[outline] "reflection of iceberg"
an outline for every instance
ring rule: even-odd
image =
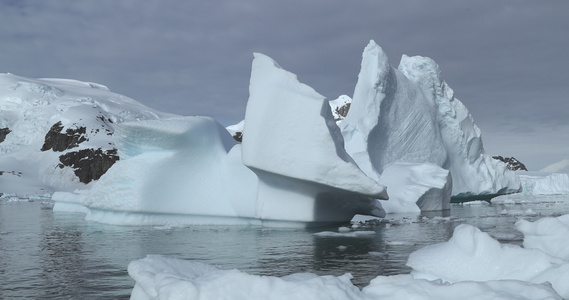
[[[125,224],[202,223],[217,224],[257,224],[270,222],[274,225],[284,222],[336,222],[349,221],[356,213],[382,216],[383,212],[377,201],[371,198],[387,198],[384,187],[366,176],[355,164],[343,148],[343,140],[324,98],[307,86],[298,82],[295,75],[283,70],[267,56],[256,55],[253,65],[249,103],[242,147],[236,143],[228,132],[211,118],[192,117],[124,123],[117,127],[115,137],[121,160],[102,177],[78,202],[91,210],[86,218],[106,223]],[[290,121],[287,114],[281,112],[285,108],[298,113],[293,126],[286,126]],[[55,201],[64,202],[70,198],[63,195],[54,195]],[[54,209],[65,209],[65,204],[58,203]],[[279,100],[287,101],[285,106]]]

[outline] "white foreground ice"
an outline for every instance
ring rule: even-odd
[[[470,225],[459,225],[448,242],[425,247],[411,254],[407,264],[414,269],[411,274],[391,276],[378,276],[361,290],[350,283],[351,275],[333,276],[319,276],[308,273],[300,273],[282,277],[260,276],[252,275],[236,270],[226,270],[199,262],[181,260],[153,255],[131,262],[128,268],[129,274],[136,282],[130,299],[389,299],[393,300],[404,299],[554,299],[569,298],[569,263],[567,259],[569,246],[569,214],[558,218],[544,218],[535,222],[519,221],[517,227],[524,235],[524,247],[501,244],[487,234]],[[347,233],[329,234],[323,231],[322,235],[345,237]]]
[[[415,278],[431,280],[440,280],[451,283],[469,281],[516,280],[538,284],[549,282],[560,296],[569,299],[569,261],[560,256],[566,256],[566,250],[558,250],[568,246],[569,231],[566,227],[567,214],[560,223],[548,218],[532,223],[524,221],[518,224],[518,228],[524,233],[524,248],[515,245],[501,244],[489,235],[470,225],[463,224],[456,227],[452,238],[447,242],[429,246],[416,251],[409,256],[407,265],[413,269],[411,275]],[[540,231],[549,234],[543,238],[534,236]],[[561,230],[557,229],[558,224],[562,226]]]

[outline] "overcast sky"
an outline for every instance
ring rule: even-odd
[[[451,1],[404,0],[382,1],[360,0],[213,1],[169,0],[165,1],[73,0],[41,1],[0,0],[0,71],[33,78],[49,77],[68,78],[105,84],[113,91],[133,98],[155,109],[185,115],[205,115],[213,117],[225,125],[236,123],[244,117],[253,52],[260,52],[272,57],[284,68],[298,75],[299,79],[332,100],[343,94],[352,95],[359,71],[362,51],[371,38],[386,51],[392,65],[397,67],[402,54],[429,56],[440,65],[443,77],[470,111],[481,130],[486,151],[492,155],[515,156],[532,170],[537,170],[569,156],[569,0],[539,1],[456,0]]]

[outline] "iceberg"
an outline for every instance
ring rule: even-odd
[[[76,202],[90,209],[88,219],[123,224],[161,224],[165,222],[260,224],[338,222],[348,221],[356,214],[383,217],[386,212],[381,203],[391,212],[412,212],[449,209],[450,196],[466,198],[516,192],[520,190],[519,178],[503,163],[493,159],[484,152],[480,133],[467,110],[440,76],[439,66],[429,58],[403,56],[398,70],[392,67],[382,49],[372,40],[363,52],[362,65],[352,100],[345,95],[331,101],[297,79],[296,75],[283,69],[270,57],[254,53],[245,120],[226,129],[208,117],[192,117],[131,121],[112,125],[116,133],[112,138],[121,159],[86,192],[78,193]],[[69,203],[70,197],[56,194],[54,200]],[[393,195],[389,202],[379,200],[388,198],[387,191]]]
[[[452,192],[453,197],[466,198],[478,195],[490,195],[511,193],[520,191],[520,183],[515,173],[509,171],[504,163],[494,160],[484,152],[480,131],[466,108],[454,95],[454,91],[441,79],[438,65],[429,58],[403,56],[398,69],[392,68],[385,53],[374,41],[370,41],[363,54],[361,67],[350,108],[346,117],[339,122],[345,141],[347,151],[366,174],[373,178],[378,179],[388,165],[395,162],[428,163],[434,164],[450,171],[453,183]]]
[[[249,223],[247,218],[254,218],[255,197],[257,180],[255,175],[241,163],[240,148],[228,132],[216,121],[207,117],[182,117],[176,118],[122,123],[116,127],[115,139],[121,160],[113,167],[83,195],[79,195],[79,203],[89,209],[87,219],[105,223],[129,225],[183,223],[206,224]],[[59,202],[66,202],[64,198],[54,194],[54,199]],[[61,209],[58,202],[53,210]],[[238,217],[245,218],[241,220],[234,220]]]
[[[385,188],[362,172],[343,148],[343,140],[325,99],[309,87],[298,82],[295,75],[282,69],[269,57],[256,53],[251,76],[250,95],[244,124],[235,126],[238,131],[243,126],[243,142],[239,145],[229,132],[213,119],[205,117],[185,117],[122,123],[116,126],[113,139],[121,159],[85,193],[78,193],[76,202],[68,195],[60,193],[53,196],[56,203],[54,210],[77,210],[73,204],[88,208],[87,219],[110,224],[259,224],[273,226],[302,226],[312,223],[347,222],[356,214],[385,215],[377,198],[387,199]],[[288,117],[293,113],[297,114],[293,122]]]
[[[418,213],[422,211],[437,211],[450,209],[450,200],[452,189],[452,178],[449,171],[441,168],[433,164],[424,164],[397,162],[387,166],[379,179],[379,183],[388,187],[389,201],[380,201],[382,206],[386,213],[409,213],[413,212]]]
[[[492,203],[507,203],[544,202],[542,201],[551,202],[564,201],[563,198],[569,195],[569,174],[563,173],[553,173],[531,172],[528,174],[524,173],[519,175],[522,188],[521,192],[517,194],[503,195],[496,197],[491,200]]]
[[[250,95],[247,107],[243,132],[242,153],[243,163],[257,174],[259,181],[259,187],[257,196],[259,205],[257,214],[259,218],[301,220],[312,219],[325,222],[349,220],[357,213],[383,215],[374,198],[388,199],[385,188],[362,172],[345,151],[342,136],[335,122],[326,99],[308,86],[299,82],[294,74],[284,70],[272,59],[256,52],[253,62],[250,86]]]
[[[548,174],[544,176],[536,175],[519,175],[522,182],[522,194],[537,195],[546,195],[565,194],[569,194],[569,174],[565,173],[555,173],[551,174]]]

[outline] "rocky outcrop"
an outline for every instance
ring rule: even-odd
[[[9,128],[0,128],[0,143],[4,141],[6,137],[11,131]]]
[[[59,157],[60,162],[59,167],[64,168],[65,166],[73,168],[75,174],[81,182],[86,184],[94,180],[98,180],[115,162],[119,160],[116,149],[113,149],[104,151],[100,148],[96,149],[90,148],[69,152]]]
[[[333,112],[333,113],[335,117],[334,121],[339,121],[345,118],[346,117],[350,107],[351,103],[347,103],[343,105],[335,108]]]
[[[79,146],[80,143],[87,141],[86,134],[86,127],[68,128],[63,132],[63,126],[61,120],[52,126],[46,135],[41,151],[54,150],[52,151],[60,152],[65,150],[74,148]]]
[[[243,137],[243,133],[238,131],[239,132],[236,132],[232,135],[235,140],[240,143],[242,142]]]
[[[522,170],[523,171],[528,171],[528,170],[525,165],[516,159],[517,158],[512,157],[492,156],[495,159],[503,162],[506,163],[508,169],[514,171]]]

